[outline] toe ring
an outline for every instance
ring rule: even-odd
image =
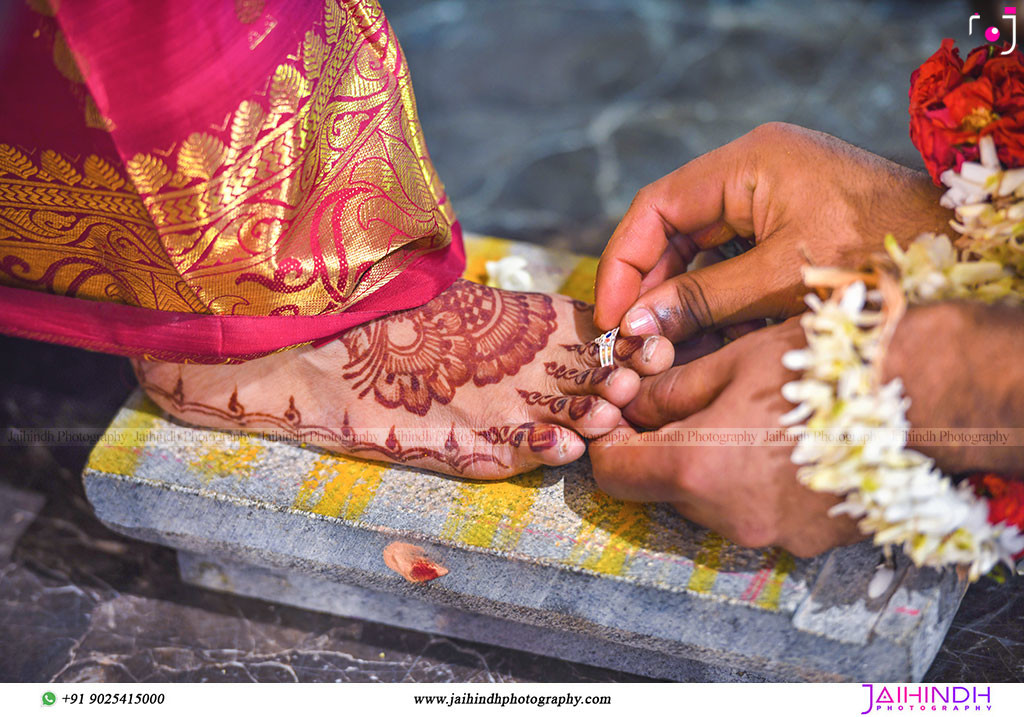
[[[598,348],[598,355],[601,367],[613,366],[614,362],[614,353],[613,348],[619,329],[616,327],[595,339],[594,341]]]

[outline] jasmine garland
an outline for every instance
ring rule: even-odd
[[[863,272],[811,267],[804,271],[804,283],[823,292],[805,297],[810,309],[801,319],[808,348],[784,354],[783,365],[804,375],[783,387],[783,396],[797,406],[780,419],[798,441],[790,459],[798,466],[798,479],[812,489],[844,496],[832,514],[849,514],[881,546],[900,546],[918,566],[964,565],[972,581],[1001,561],[1011,563],[1024,549],[1024,523],[976,492],[973,482],[954,483],[926,455],[907,448],[909,401],[898,378],[883,384],[880,373],[886,347],[907,305],[956,299],[1018,304],[1024,301],[1024,168],[1004,168],[999,158],[1016,155],[999,151],[994,136],[977,117],[994,123],[1004,118],[982,106],[956,128],[958,145],[975,148],[966,154],[979,158],[942,169],[947,160],[930,154],[936,146],[914,138],[928,165],[948,189],[940,203],[956,212],[951,226],[961,235],[954,241],[944,235],[922,234],[903,251],[891,235],[884,244],[888,253]],[[1024,78],[1024,65],[1017,62],[1005,65]],[[911,96],[913,101],[921,73],[913,74]],[[850,436],[848,441],[827,440],[828,435]],[[912,101],[912,113],[923,110]]]

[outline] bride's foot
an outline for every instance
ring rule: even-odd
[[[426,305],[350,329],[338,339],[318,348],[302,347],[236,365],[200,366],[137,361],[136,370],[143,388],[165,411],[185,421],[216,428],[270,431],[341,453],[429,468],[443,473],[478,478],[504,478],[542,465],[561,465],[577,459],[586,451],[584,439],[604,435],[621,422],[620,408],[635,396],[640,376],[660,372],[672,364],[674,349],[662,336],[618,338],[614,367],[600,367],[591,307],[563,296],[503,291],[461,280]]]

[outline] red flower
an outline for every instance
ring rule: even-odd
[[[1024,54],[1019,49],[1009,55],[998,54],[1007,48],[985,45],[972,51],[964,62],[951,39],[946,39],[939,50],[911,75],[910,95],[910,137],[919,150],[934,182],[939,186],[941,173],[950,167],[959,170],[964,161],[978,161],[978,141],[982,136],[991,135],[995,141],[1000,161],[1007,167],[1024,166]]]
[[[987,499],[989,509],[988,522],[994,525],[1001,523],[1013,526],[1024,532],[1024,476],[1002,476],[992,473],[976,473],[967,478],[973,486],[976,494]],[[1015,557],[1024,556],[1024,550]]]
[[[983,479],[983,483],[991,497],[989,499],[989,521],[994,524],[1003,523],[1024,529],[1024,482],[1011,479],[1005,479],[999,476],[989,474]]]
[[[960,82],[964,63],[952,39],[947,38],[943,41],[939,50],[923,64],[912,73],[909,95],[911,112],[927,106],[940,99]]]

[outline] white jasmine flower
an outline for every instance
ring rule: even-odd
[[[527,270],[528,263],[525,258],[518,256],[507,256],[495,261],[489,261],[485,264],[488,275],[487,285],[510,291],[530,291],[533,287],[533,278]]]
[[[960,260],[952,242],[944,235],[922,234],[903,252],[892,236],[886,238],[885,247],[900,271],[902,287],[909,301],[913,303],[959,298],[973,298],[991,296],[993,300],[1007,296],[1014,291],[1014,272],[1002,262],[982,259]]]
[[[844,498],[829,514],[852,516],[865,533],[872,533],[878,546],[900,545],[916,565],[940,566],[957,563],[966,565],[971,581],[1024,549],[1024,534],[1014,526],[988,523],[988,501],[975,495],[969,483],[954,485],[929,458],[906,447],[909,402],[899,378],[879,386],[877,364],[882,358],[889,319],[884,312],[882,286],[868,291],[861,274],[827,267],[805,268],[804,281],[809,286],[846,288],[825,301],[812,293],[804,298],[810,309],[800,320],[808,347],[787,352],[781,361],[787,369],[804,372],[801,379],[784,384],[781,394],[796,406],[779,420],[798,441],[791,455],[800,482],[815,490],[831,492]],[[962,235],[954,242],[944,235],[921,234],[904,251],[892,236],[886,237],[885,247],[898,271],[899,286],[909,304],[952,299],[1024,303],[1024,167],[1005,170],[999,161],[994,141],[989,135],[979,140],[979,162],[963,162],[959,171],[947,170],[940,178],[948,188],[940,203],[956,210],[952,227]],[[882,595],[890,579],[883,570],[878,573],[868,592]]]
[[[963,162],[959,172],[949,168],[940,175],[940,179],[949,189],[939,201],[942,206],[953,209],[962,205],[982,202],[988,199],[994,191],[1000,191],[1004,172],[999,160],[994,142],[991,136],[984,136],[979,142],[980,162]]]
[[[987,521],[987,503],[965,485],[954,487],[926,456],[906,448],[908,402],[899,378],[879,386],[872,362],[879,354],[884,316],[867,305],[869,295],[863,282],[854,282],[838,297],[823,301],[811,294],[805,299],[812,310],[801,318],[808,348],[785,353],[782,363],[791,370],[804,370],[804,378],[784,384],[781,395],[797,406],[779,419],[799,441],[791,454],[799,480],[810,488],[843,496],[845,500],[830,510],[831,515],[846,514],[858,520],[862,531],[873,533],[877,545],[901,545],[916,564],[936,566],[965,562],[972,580],[991,569],[997,560],[1009,560],[1024,540],[1015,529],[990,525]],[[905,272],[903,281],[918,297],[928,285],[932,296],[983,283],[995,276],[990,267],[968,267],[966,262],[959,262],[953,244],[944,236],[927,235],[919,239],[904,253],[892,241],[891,256]]]
[[[895,571],[883,563],[876,568],[876,571],[869,584],[868,589],[868,597],[873,600],[882,596],[888,589],[892,582],[895,575]]]

